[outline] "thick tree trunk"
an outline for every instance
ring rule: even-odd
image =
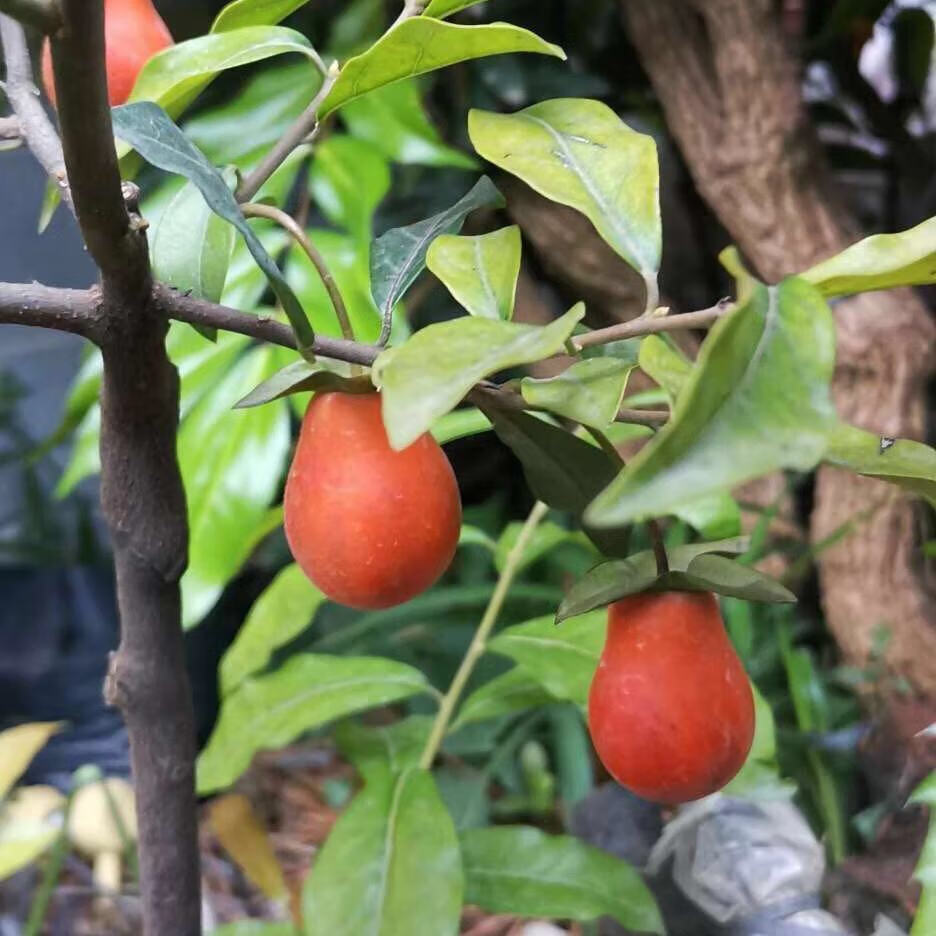
[[[697,186],[755,269],[769,281],[804,269],[839,250],[858,237],[857,225],[835,196],[829,174],[802,107],[798,68],[786,48],[780,24],[769,0],[621,0],[625,22],[665,110],[669,127],[680,144]],[[818,475],[811,534],[817,543],[851,520],[857,529],[819,557],[823,604],[828,624],[847,659],[859,665],[868,659],[875,631],[884,626],[892,633],[887,652],[890,665],[928,695],[936,696],[936,630],[932,581],[927,581],[918,544],[915,507],[887,485],[824,467]],[[931,375],[936,327],[920,300],[908,290],[853,297],[835,305],[839,336],[838,365],[833,389],[842,419],[883,435],[920,438],[924,435],[925,385]]]

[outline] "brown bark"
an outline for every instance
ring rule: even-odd
[[[756,270],[769,281],[802,270],[839,251],[858,236],[857,224],[837,198],[801,102],[798,67],[790,55],[771,0],[621,0],[625,21],[699,189]],[[888,662],[922,692],[936,695],[936,621],[933,616],[933,582],[927,580],[916,541],[917,525],[914,505],[885,484],[823,467],[818,474],[811,535],[817,542],[873,506],[880,505],[854,533],[819,556],[823,605],[829,626],[847,659],[860,664],[868,659],[875,630],[884,625],[891,631]],[[925,384],[932,372],[936,328],[921,300],[907,290],[858,296],[835,304],[840,346],[833,391],[842,419],[883,435],[920,438],[924,435]]]

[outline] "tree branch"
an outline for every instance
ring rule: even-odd
[[[52,288],[36,284],[20,284],[0,283],[0,323],[42,327],[77,334],[92,340],[97,338],[101,323],[101,298],[98,290],[77,290]]]
[[[32,66],[25,34],[21,25],[9,16],[0,14],[0,35],[6,67],[5,91],[18,123],[18,131],[43,169],[58,188],[64,202],[74,211],[66,175],[65,164],[61,143],[53,125],[44,111],[34,83]]]
[[[61,10],[55,0],[0,0],[0,14],[5,14],[46,34],[54,33],[62,24]]]
[[[287,130],[281,138],[261,162],[241,183],[236,194],[238,201],[242,203],[250,201],[265,183],[297,147],[301,145],[317,129],[319,120],[319,110],[337,80],[339,73],[338,63],[334,61],[324,76],[323,83],[315,96],[306,109]]]
[[[155,292],[156,300],[166,316],[175,320],[237,333],[292,349],[296,348],[295,335],[288,326],[273,319],[243,313],[235,309],[219,305],[169,290],[165,287],[157,285]],[[314,353],[334,359],[367,366],[372,364],[382,349],[377,346],[317,335],[312,346]]]
[[[62,0],[63,26],[51,39],[58,113],[66,166],[76,213],[85,243],[102,274],[106,300],[111,293],[120,301],[138,302],[148,293],[150,278],[145,236],[139,226],[132,225],[122,193],[109,106],[105,65],[104,15],[101,0]]]
[[[572,339],[572,343],[576,350],[621,340],[663,332],[708,327],[733,308],[733,302],[728,299],[723,299],[710,308],[682,314],[659,316],[646,315],[605,328],[587,332]]]

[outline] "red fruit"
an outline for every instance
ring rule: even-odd
[[[746,673],[725,631],[715,596],[710,593],[643,593],[622,599],[609,607],[607,641],[589,693],[588,719],[591,737],[602,763],[618,782],[643,798],[669,805],[689,801],[711,794],[727,784],[743,765],[752,744],[755,722],[753,695]]]
[[[284,506],[286,535],[295,559],[317,587],[334,601],[359,609],[380,609],[400,604],[420,594],[437,581],[453,559],[460,532],[461,506],[457,484],[449,460],[428,433],[399,453],[390,447],[381,417],[381,401],[378,393],[360,395],[332,392],[315,395],[306,413],[286,487]]]
[[[105,24],[106,66],[110,106],[121,105],[128,99],[141,69],[151,56],[174,43],[171,34],[150,0],[105,0]],[[50,44],[46,39],[42,56],[42,75],[44,87],[54,106],[56,102]]]

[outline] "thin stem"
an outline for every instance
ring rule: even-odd
[[[508,554],[494,591],[472,640],[438,711],[420,761],[420,766],[424,769],[430,768],[438,752],[458,702],[478,660],[485,652],[487,640],[497,620],[511,585],[519,568],[524,552],[537,527],[548,511],[548,505],[537,501],[526,520],[514,545]]]
[[[646,522],[646,527],[650,537],[659,576],[666,575],[669,571],[669,565],[661,528],[657,519],[648,519]]]
[[[618,422],[636,424],[646,426],[653,429],[657,429],[670,418],[670,412],[667,410],[643,410],[639,409],[621,408],[614,420]]]
[[[264,184],[283,163],[296,148],[306,141],[310,134],[314,133],[319,123],[319,110],[337,80],[339,73],[338,62],[333,62],[325,75],[322,86],[304,112],[300,115],[256,168],[243,180],[236,194],[239,202],[248,202],[253,198]]]
[[[620,453],[605,433],[593,427],[585,425],[583,427],[595,440],[601,449],[610,456],[613,461],[622,468],[626,466],[623,458]]]
[[[708,327],[732,309],[734,304],[729,300],[724,299],[709,308],[687,313],[672,315],[644,315],[632,320],[604,328],[591,331],[571,339],[577,350],[588,347],[661,332]]]
[[[263,218],[273,221],[283,227],[301,247],[315,267],[328,294],[338,320],[343,338],[348,341],[354,341],[354,334],[343,298],[332,274],[323,256],[314,245],[301,225],[285,211],[274,206],[262,204],[249,203],[242,206],[242,211],[246,217]]]
[[[61,10],[55,0],[0,0],[0,12],[9,16],[46,34],[50,34],[56,31],[62,24]]]
[[[391,26],[391,29],[410,18],[421,15],[428,5],[427,0],[406,0],[403,9],[397,18]]]
[[[64,202],[74,212],[67,176],[61,142],[55,129],[44,110],[34,84],[32,64],[24,31],[20,23],[9,16],[0,14],[0,36],[6,68],[5,92],[18,124],[18,132],[48,176],[56,185]]]

